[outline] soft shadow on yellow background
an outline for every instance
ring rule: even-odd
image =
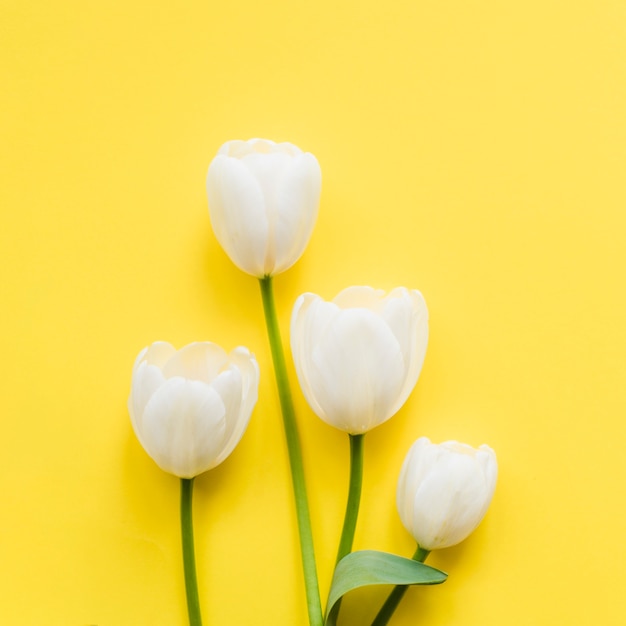
[[[178,522],[178,480],[159,471],[134,439],[126,409],[133,359],[143,346],[160,338],[181,346],[194,340],[214,340],[228,349],[243,343],[257,355],[262,374],[259,402],[244,440],[224,465],[197,480],[195,515],[200,592],[206,625],[302,625],[306,622],[288,470],[258,286],[229,262],[210,230],[204,186],[208,163],[225,140],[258,136],[291,141],[318,156],[324,176],[319,220],[308,250],[294,269],[276,280],[279,314],[286,337],[292,303],[305,290],[330,298],[349,284],[419,288],[430,306],[431,337],[423,374],[411,399],[396,417],[367,436],[363,503],[355,546],[411,555],[415,546],[394,511],[395,484],[403,457],[417,436],[490,444],[498,453],[501,477],[485,523],[464,544],[432,555],[428,562],[451,573],[442,587],[410,590],[392,624],[487,626],[623,625],[625,572],[626,300],[624,293],[626,207],[626,9],[620,0],[341,2],[124,2],[4,0],[0,7],[0,179],[2,447],[0,458],[0,623],[14,626],[182,626],[186,623]],[[328,589],[347,488],[348,439],[314,417],[295,386],[323,595]],[[341,616],[347,626],[368,625],[388,590],[379,588],[349,595]]]

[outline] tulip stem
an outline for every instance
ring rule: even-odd
[[[353,544],[360,503],[362,486],[364,447],[364,434],[350,434],[350,477],[349,488],[343,527],[336,559],[336,565],[352,551]],[[340,611],[342,599],[340,598],[334,605],[327,618],[327,626],[335,626]]]
[[[181,500],[180,507],[183,561],[186,592],[189,621],[190,626],[202,626],[196,571],[194,546],[193,523],[192,508],[193,486],[194,478],[181,478]]]
[[[360,504],[363,473],[364,439],[364,434],[350,434],[350,479],[348,496],[342,533],[336,560],[336,565],[344,557],[351,552],[355,533],[357,520]]]
[[[295,412],[290,388],[275,304],[272,277],[266,276],[259,279],[267,328],[281,407],[290,464],[298,525],[309,621],[311,626],[323,626],[323,619],[315,559],[312,531],[305,482],[302,455],[295,416]]]
[[[406,592],[408,586],[404,585],[397,585],[390,594],[372,623],[372,626],[386,626]],[[416,551],[412,558],[416,561],[424,563],[430,551],[425,550],[418,546]]]

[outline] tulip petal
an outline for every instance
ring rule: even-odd
[[[302,154],[302,150],[298,147],[292,143],[288,142],[281,142],[276,144],[273,150],[278,151],[284,152],[294,157]]]
[[[326,302],[316,295],[311,293],[307,293],[300,296],[295,303],[292,315],[290,335],[292,354],[299,382],[304,395],[308,403],[316,415],[326,422],[332,424],[331,420],[318,401],[310,383],[312,361],[310,357],[321,336],[325,333],[327,328],[340,311],[335,304]]]
[[[377,289],[367,286],[351,286],[341,291],[333,300],[334,304],[343,309],[354,308],[365,308],[375,312],[381,311],[383,307],[383,298],[385,294],[384,290]]]
[[[253,152],[243,157],[242,161],[257,181],[262,191],[265,202],[266,219],[268,224],[268,233],[264,255],[264,275],[275,274],[276,259],[281,257],[278,251],[279,236],[276,231],[276,225],[279,219],[280,209],[277,202],[278,197],[280,180],[293,159],[287,154],[283,152],[269,152],[269,147],[267,153]]]
[[[242,398],[236,422],[235,428],[231,431],[228,446],[233,440],[235,445],[241,438],[249,422],[252,411],[258,399],[259,368],[255,358],[245,347],[239,347],[232,351],[229,356],[232,366],[237,368],[241,375],[241,394]]]
[[[449,455],[439,472],[431,472],[425,477],[415,495],[414,503],[415,511],[413,519],[413,531],[425,536],[419,544],[426,549],[444,548],[462,541],[475,529],[481,518],[483,498],[481,481],[476,481],[475,465],[473,459],[460,455]]]
[[[133,369],[132,368],[133,375],[138,368],[141,363],[145,361],[145,356],[147,353],[149,349],[149,347],[145,347],[138,355],[135,360],[134,362]]]
[[[218,394],[224,403],[225,409],[225,428],[221,451],[214,461],[216,466],[229,456],[243,434],[247,425],[247,421],[242,424],[240,419],[240,415],[242,400],[242,376],[238,368],[231,366],[229,369],[221,373],[213,382],[211,386]]]
[[[414,508],[412,499],[417,490],[432,464],[432,458],[436,453],[436,446],[432,445],[429,439],[425,437],[420,437],[413,445],[410,449],[403,464],[398,483],[397,498],[397,506],[400,517],[406,528],[412,533]]]
[[[376,314],[364,309],[349,309],[340,312],[321,336],[311,339],[313,350],[310,356],[309,384],[316,392],[316,397],[325,414],[333,425],[352,434],[363,433],[387,420],[393,414],[391,410],[404,382],[405,372],[401,350],[393,334],[388,327]]]
[[[384,299],[381,315],[394,334],[402,350],[406,374],[403,388],[396,401],[393,412],[397,412],[404,404],[415,386],[421,372],[426,353],[429,332],[428,323],[428,311],[425,300],[419,291],[410,291],[404,288],[399,288],[394,290]]]
[[[219,346],[210,342],[194,342],[184,347],[178,351],[168,360],[163,369],[163,373],[166,378],[171,378],[177,376],[209,383],[217,377],[228,361],[227,353]]]
[[[265,260],[269,234],[269,226],[266,213],[266,204],[260,184],[242,161],[219,154],[212,161],[207,174],[207,190],[211,223],[217,239],[233,262],[242,270],[256,276],[263,276],[265,272]]]
[[[169,342],[157,341],[150,345],[143,354],[143,358],[148,364],[157,366],[162,369],[165,364],[176,352],[176,350]]]
[[[426,438],[420,438],[411,448],[405,459],[398,484],[397,497],[398,512],[403,523],[422,548],[429,550],[444,548],[454,545],[465,539],[478,525],[484,516],[493,496],[497,471],[495,453],[487,446],[482,446],[477,450],[468,445],[450,441],[437,445],[433,444]]]
[[[146,361],[142,361],[137,368],[133,375],[131,386],[131,391],[128,402],[128,406],[132,424],[138,438],[143,446],[143,439],[140,426],[139,427],[146,406],[152,396],[156,391],[165,381],[162,372],[157,366],[148,364]]]
[[[274,202],[267,205],[271,208],[270,217],[270,229],[273,233],[273,245],[268,249],[269,255],[267,263],[272,266],[274,273],[279,273],[288,269],[300,258],[310,239],[317,218],[321,188],[321,171],[316,158],[311,153],[305,153],[288,160],[277,183]]]
[[[225,407],[217,392],[205,383],[175,377],[168,380],[153,394],[145,409],[140,427],[144,437],[146,451],[163,470],[183,478],[190,478],[213,467],[221,449],[225,431]]]

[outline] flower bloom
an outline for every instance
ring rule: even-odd
[[[294,306],[291,323],[291,344],[297,375],[305,397],[314,412],[326,423],[351,434],[365,433],[393,416],[402,406],[415,386],[423,364],[428,340],[428,311],[423,297],[419,291],[396,288],[388,294],[370,287],[350,287],[338,294],[330,303],[309,292],[299,297]]]
[[[477,449],[455,441],[448,441],[438,445],[432,444],[428,438],[422,437],[413,444],[403,464],[397,488],[397,506],[400,517],[405,527],[423,549],[430,550],[452,546],[464,540],[478,525],[483,518],[493,497],[497,476],[497,464],[495,452],[488,446],[483,444]]]
[[[246,428],[258,394],[259,370],[255,357],[245,348],[239,347],[228,354],[220,347],[210,342],[192,343],[178,351],[167,342],[157,342],[141,351],[135,362],[128,406],[134,431],[145,450],[161,469],[182,478],[191,478],[216,466],[226,459],[240,440]]]
[[[270,276],[287,270],[300,258],[310,238],[317,215],[321,188],[321,170],[315,157],[290,143],[278,143],[263,139],[254,139],[247,141],[229,141],[221,147],[209,167],[207,178],[207,190],[211,222],[217,239],[235,265],[245,272],[258,277]]]

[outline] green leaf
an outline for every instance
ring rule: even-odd
[[[350,553],[337,564],[334,574],[328,601],[326,622],[327,626],[334,626],[336,618],[333,609],[342,596],[351,591],[364,586],[385,584],[400,585],[430,585],[443,583],[447,578],[447,574],[417,561],[392,554],[376,551],[367,550]]]

